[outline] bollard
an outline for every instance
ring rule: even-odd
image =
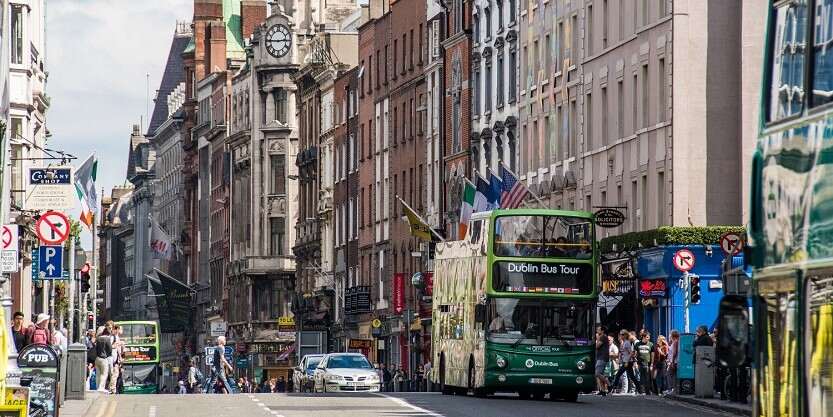
[[[711,346],[699,346],[696,348],[695,379],[695,396],[699,398],[712,398],[714,395],[714,391],[715,355],[715,349]]]
[[[66,369],[66,399],[77,400],[83,400],[85,396],[87,349],[85,345],[78,343],[74,343],[68,347],[68,351],[66,355],[67,368]]]

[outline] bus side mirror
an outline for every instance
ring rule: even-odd
[[[746,297],[727,295],[722,298],[719,309],[719,318],[716,356],[721,366],[733,368],[744,366],[748,362],[749,334],[749,315]]]
[[[484,323],[486,319],[486,305],[482,304],[476,304],[475,307],[475,322],[480,323]]]

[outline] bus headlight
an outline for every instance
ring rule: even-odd
[[[586,367],[586,362],[583,360],[578,360],[576,363],[577,370],[584,371]]]
[[[504,368],[507,366],[507,362],[505,358],[500,355],[497,355],[496,358],[496,363],[499,368]]]

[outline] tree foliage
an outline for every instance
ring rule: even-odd
[[[695,227],[677,227],[665,226],[659,228],[645,231],[633,232],[607,238],[600,240],[600,249],[602,253],[614,251],[614,244],[616,251],[628,250],[667,245],[678,245],[719,244],[719,238],[724,234],[730,232],[738,233],[742,235],[746,233],[745,227],[739,226],[717,226]]]

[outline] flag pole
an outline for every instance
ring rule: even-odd
[[[438,238],[441,242],[445,242],[445,239],[435,232],[433,228],[414,210],[403,200],[397,195],[394,196],[411,212],[416,216],[419,221],[426,225],[431,232],[431,234]]]
[[[529,194],[540,204],[546,208],[546,203],[524,183],[524,187],[526,187]],[[502,162],[500,162],[501,168],[506,170],[519,181],[521,181],[520,177],[514,172],[510,169]],[[521,202],[526,205],[526,201]]]

